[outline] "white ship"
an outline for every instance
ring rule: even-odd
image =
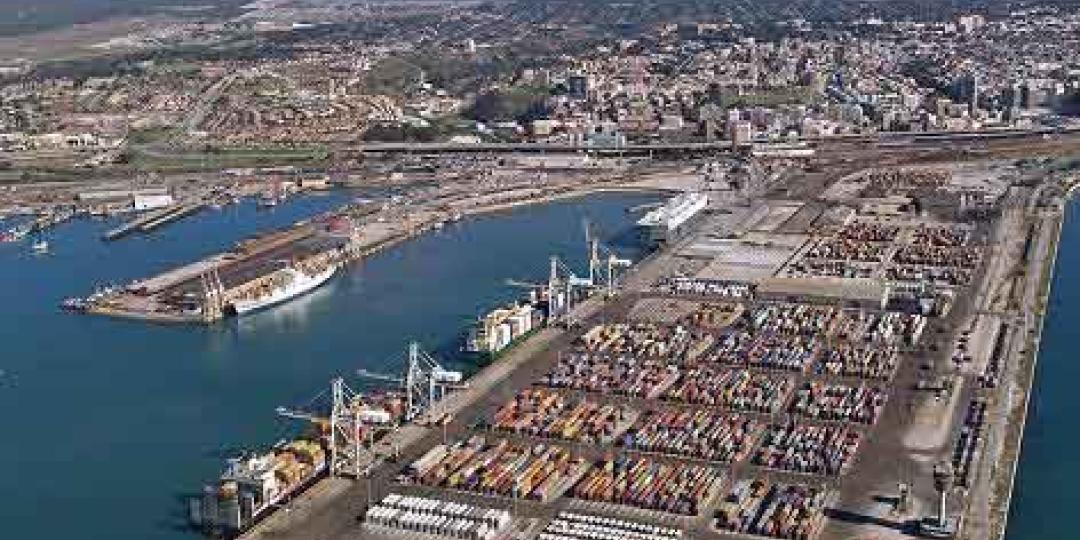
[[[235,300],[230,304],[232,311],[240,315],[275,305],[307,293],[322,285],[334,275],[337,269],[337,265],[330,265],[324,270],[316,274],[308,274],[298,269],[290,267],[277,271],[278,282],[275,287],[264,295],[254,298],[246,298]]]
[[[645,240],[652,244],[669,242],[675,240],[687,231],[692,221],[708,207],[709,200],[706,194],[695,192],[686,192],[666,201],[664,205],[648,213],[637,222]]]

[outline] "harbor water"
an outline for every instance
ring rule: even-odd
[[[1074,269],[1080,268],[1080,202],[1075,198],[1068,204],[1043,332],[1040,352],[1029,409],[1006,536],[1007,540],[1072,540],[1080,537],[1073,513],[1080,505],[1080,461],[1076,457],[1077,446],[1080,442],[1074,425],[1077,405],[1072,402],[1080,375],[1080,364],[1073,350],[1080,313],[1080,282],[1075,279]]]
[[[585,249],[582,221],[587,217],[604,240],[623,256],[639,257],[629,208],[659,199],[646,194],[602,194],[467,219],[400,245],[349,267],[320,289],[284,305],[212,326],[163,326],[60,312],[58,305],[65,296],[84,295],[106,282],[123,283],[223,249],[254,233],[280,227],[347,202],[354,194],[334,192],[291,200],[270,211],[259,211],[251,201],[189,217],[150,235],[106,243],[99,236],[118,222],[77,220],[44,234],[52,253],[34,256],[28,241],[0,246],[0,271],[5,309],[0,312],[0,411],[4,443],[0,447],[3,538],[146,540],[189,539],[197,536],[185,528],[183,498],[220,473],[222,459],[241,449],[270,444],[297,426],[274,416],[276,405],[300,406],[325,387],[332,376],[353,374],[358,368],[394,372],[408,340],[417,340],[430,350],[453,353],[460,333],[478,315],[523,293],[505,284],[507,279],[540,281],[546,278],[549,255],[563,255],[573,267],[584,269]]]

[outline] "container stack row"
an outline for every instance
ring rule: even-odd
[[[871,278],[879,266],[875,264],[860,263],[844,260],[816,259],[804,258],[793,263],[784,269],[784,275],[791,277],[839,277],[851,279],[858,278]]]
[[[973,247],[941,247],[929,245],[907,245],[900,248],[893,257],[893,261],[899,264],[908,265],[973,269],[977,267],[981,259],[981,249]]]
[[[722,337],[712,359],[728,364],[794,372],[805,372],[815,359],[821,347],[821,338],[808,335],[788,335],[765,334],[752,337],[742,332],[733,332]]]
[[[384,528],[396,532],[417,532],[431,535],[464,540],[492,540],[509,528],[512,516],[507,511],[427,498],[391,494],[367,510],[364,521],[369,525]]]
[[[807,381],[797,390],[789,408],[792,413],[813,419],[826,421],[849,422],[871,425],[875,423],[887,400],[887,393],[882,387],[861,384],[855,387],[843,384],[835,384],[819,381]]]
[[[925,245],[935,247],[962,247],[967,245],[970,235],[969,231],[963,228],[951,226],[943,226],[921,225],[912,230],[910,243],[918,245]]]
[[[614,405],[607,405],[588,400],[576,400],[549,389],[535,388],[522,391],[495,413],[493,427],[498,430],[539,437],[563,439],[589,443],[608,443],[616,436],[631,414],[626,408]]]
[[[987,404],[985,400],[980,398],[975,398],[969,404],[960,434],[953,452],[952,461],[955,473],[955,480],[958,485],[969,488],[974,463],[982,437],[985,425]]]
[[[732,302],[712,302],[710,303],[702,303],[692,312],[688,316],[686,320],[689,325],[699,327],[717,329],[725,328],[735,323],[744,311],[744,305]]]
[[[885,271],[886,278],[892,281],[925,282],[948,286],[963,286],[970,282],[974,274],[972,270],[958,268],[911,266],[892,266]]]
[[[554,368],[539,380],[540,385],[556,388],[566,388],[601,393],[608,393],[633,397],[655,399],[661,396],[665,390],[679,379],[679,369],[661,360],[638,358],[626,356],[611,357],[577,353],[561,355]]]
[[[449,488],[496,496],[533,499],[543,501],[549,500],[588,466],[583,460],[572,456],[568,450],[557,446],[541,444],[516,444],[503,439],[489,441],[480,435],[465,441],[461,441],[450,446],[438,446],[411,465],[407,472],[412,481],[429,486]]]
[[[683,532],[679,529],[635,522],[611,517],[590,515],[571,512],[560,512],[545,528],[539,536],[539,540],[680,540],[684,537]]]
[[[627,354],[637,357],[649,357],[681,358],[686,354],[689,346],[705,334],[700,331],[693,331],[685,327],[676,325],[664,325],[652,323],[613,323],[596,325],[580,339],[580,347],[587,352],[607,354]]]
[[[656,291],[684,295],[696,295],[738,300],[750,300],[754,294],[754,286],[744,283],[713,279],[678,277],[661,279],[655,287]]]
[[[845,261],[872,262],[876,263],[882,261],[890,244],[838,238],[828,238],[823,240],[806,252],[805,257],[816,259],[821,259]]]
[[[645,458],[618,456],[600,462],[583,477],[572,490],[573,496],[583,500],[620,504],[681,515],[696,515],[719,488],[724,476],[719,470],[708,467],[685,464],[672,465]]]
[[[845,315],[844,310],[832,306],[797,304],[761,304],[750,313],[747,323],[748,329],[755,334],[793,335],[810,336],[828,336],[832,334],[835,326],[841,322]]]
[[[791,304],[767,304],[758,307],[751,312],[745,324],[748,331],[754,334],[774,334],[812,336],[835,341],[862,342],[880,344],[916,343],[926,322],[920,315],[892,312],[874,312],[856,309],[846,309],[830,306]]]
[[[898,349],[894,346],[876,346],[872,347],[855,345],[848,343],[844,343],[836,346],[825,348],[820,355],[814,369],[815,374],[848,377],[854,377],[884,381],[890,380],[895,372],[898,365]]]
[[[846,472],[856,453],[862,437],[858,432],[847,427],[834,425],[820,426],[791,422],[772,425],[767,429],[761,443],[751,459],[753,464],[762,467],[791,472],[829,476],[838,476]]]
[[[763,427],[761,423],[751,418],[735,414],[724,414],[702,410],[672,409],[663,409],[646,412],[622,438],[622,444],[628,449],[645,452],[654,452],[727,463],[740,461],[746,456],[754,442],[760,435]]]
[[[739,481],[719,506],[716,524],[719,529],[726,531],[793,540],[809,540],[817,536],[824,524],[824,510],[827,504],[827,491],[820,487],[798,484],[777,484],[761,479]]]
[[[748,412],[769,413],[778,412],[783,407],[794,388],[794,383],[791,378],[781,375],[753,372],[746,370],[701,367],[688,370],[662,397],[667,400],[699,405],[707,405]]]
[[[844,227],[836,233],[836,237],[841,239],[865,242],[893,242],[897,237],[900,230],[900,226],[868,222],[855,222]]]

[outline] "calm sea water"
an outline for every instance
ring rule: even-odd
[[[1044,330],[1040,354],[1025,432],[1015,491],[1013,496],[1007,535],[1007,540],[1070,540],[1080,538],[1080,530],[1073,519],[1080,504],[1080,460],[1077,456],[1076,404],[1072,403],[1080,376],[1080,364],[1074,350],[1079,334],[1077,324],[1080,319],[1080,284],[1072,272],[1080,266],[1080,203],[1075,198],[1067,210]]]
[[[73,222],[47,234],[54,254],[36,258],[26,244],[0,245],[0,289],[5,307],[0,313],[0,471],[0,538],[147,540],[193,538],[182,526],[184,508],[179,498],[219,472],[222,457],[234,449],[271,443],[291,428],[272,413],[277,405],[303,404],[337,374],[347,375],[359,368],[391,370],[409,340],[419,340],[430,350],[452,351],[458,334],[477,314],[522,293],[505,285],[506,278],[544,280],[549,255],[562,254],[580,269],[584,259],[582,220],[587,217],[619,253],[638,257],[628,207],[657,200],[655,196],[631,194],[598,195],[467,220],[409,242],[351,267],[318,291],[286,305],[213,327],[172,327],[62,313],[55,307],[63,297],[85,293],[104,281],[125,282],[222,249],[255,232],[279,227],[346,202],[351,194],[339,192],[292,201],[266,213],[247,203],[186,219],[152,235],[105,243],[97,239],[112,223],[85,221]]]

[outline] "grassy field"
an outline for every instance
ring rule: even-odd
[[[176,153],[152,152],[135,149],[130,152],[127,165],[138,170],[148,171],[175,172],[209,170],[237,167],[255,167],[297,165],[321,165],[329,156],[329,151],[323,146],[306,146],[297,148],[289,147],[236,148],[217,149],[203,152],[185,151]]]

